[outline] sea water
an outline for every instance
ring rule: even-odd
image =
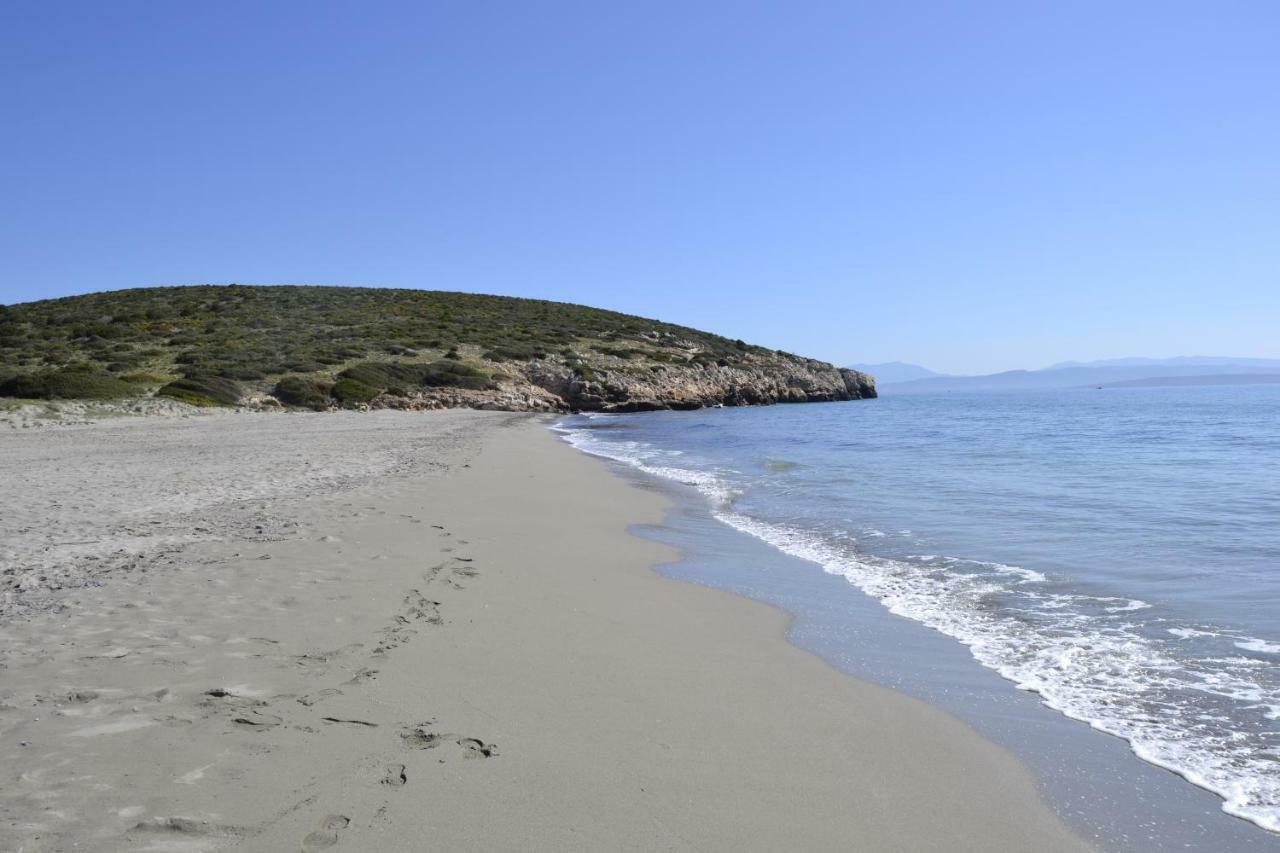
[[[1280,387],[1230,387],[901,395],[848,403],[564,418],[557,427],[574,446],[695,490],[710,518],[843,580],[889,612],[929,628],[966,649],[974,662],[1002,676],[1004,689],[1022,688],[1053,710],[1124,740],[1136,755],[1220,796],[1222,810],[1271,832],[1253,830],[1266,847],[1280,829]],[[898,683],[880,655],[878,680]],[[920,656],[902,655],[898,667],[920,667]],[[867,621],[850,605],[844,619]],[[771,583],[801,582],[801,571]],[[958,678],[953,669],[931,678]],[[827,608],[828,623],[843,617]]]

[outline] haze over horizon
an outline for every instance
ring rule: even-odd
[[[154,284],[215,282],[365,284],[505,294],[580,303],[670,321],[840,363],[909,361],[946,373],[978,374],[1106,358],[1204,353],[1279,358],[1280,260],[1280,87],[1280,9],[1272,4],[1088,3],[1037,9],[1008,0],[948,8],[931,3],[653,4],[631,8],[552,3],[498,10],[477,4],[115,6],[81,3],[0,9],[0,106],[12,119],[0,142],[5,171],[0,216],[0,304]]]
[[[1042,372],[1073,368],[1154,367],[1204,367],[1207,374],[1215,368],[1231,369],[1245,367],[1263,367],[1280,371],[1280,359],[1222,356],[1180,355],[1163,357],[1136,356],[1083,360],[1071,360],[1045,365],[1031,365],[978,374],[959,373],[933,369],[928,365],[921,365],[913,362],[895,361],[877,363],[857,362],[845,366],[874,373],[881,382],[901,382],[921,378],[959,378],[989,376],[1012,372]]]

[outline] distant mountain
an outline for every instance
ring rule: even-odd
[[[1145,358],[1139,357],[1106,359],[1084,362],[1070,361],[1053,364],[1046,370],[1080,367],[1186,367],[1190,366],[1230,368],[1232,373],[1237,368],[1257,368],[1280,369],[1280,359],[1227,357],[1221,356],[1179,356],[1168,358]]]
[[[1107,383],[1097,387],[1106,388],[1160,387],[1211,385],[1233,385],[1280,384],[1280,371],[1270,373],[1248,373],[1153,377],[1149,378]]]
[[[1161,382],[1206,376],[1206,367],[1212,367],[1214,376],[1247,376],[1280,375],[1280,360],[1256,359],[1222,359],[1222,363],[1207,365],[1194,359],[1176,360],[1117,359],[1110,363],[1057,366],[1040,370],[1016,370],[981,376],[952,376],[927,378],[897,383],[880,383],[879,390],[889,393],[917,393],[947,391],[1026,390],[1112,385],[1116,383]],[[1179,381],[1175,384],[1204,384]],[[1213,384],[1223,384],[1220,379]]]
[[[897,361],[881,363],[849,365],[850,369],[873,375],[879,383],[899,383],[922,379],[945,376],[944,375],[919,365]]]

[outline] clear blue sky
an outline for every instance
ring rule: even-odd
[[[671,320],[844,363],[901,359],[961,373],[1124,355],[1224,354],[1280,357],[1280,2],[1204,2],[961,2],[481,2],[13,2],[0,5],[0,303],[151,284],[218,282],[364,284],[492,292],[573,301]]]

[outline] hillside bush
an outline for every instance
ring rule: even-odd
[[[475,390],[484,390],[494,387],[489,376],[476,368],[457,361],[440,360],[423,366],[420,384],[437,387],[457,387]]]
[[[386,388],[394,384],[408,385],[421,384],[421,365],[404,365],[399,363],[377,362],[364,362],[350,367],[339,373],[339,377],[353,380],[375,388]]]
[[[498,362],[540,360],[547,358],[546,349],[530,346],[501,346],[486,351],[482,357],[486,360]]]
[[[330,391],[332,386],[326,382],[302,376],[290,375],[279,379],[272,393],[281,403],[322,411],[330,407],[331,401]]]
[[[379,395],[379,390],[353,379],[347,378],[342,378],[335,382],[330,391],[332,397],[346,408],[352,408],[369,402]]]
[[[199,406],[228,406],[237,404],[244,391],[237,382],[223,377],[190,377],[173,381],[159,389],[155,394]]]
[[[494,386],[488,374],[462,362],[442,359],[426,364],[409,364],[390,362],[364,362],[348,368],[339,373],[339,377],[353,380],[375,389],[384,390],[397,386],[458,387],[472,389],[486,389]]]
[[[140,386],[119,378],[100,373],[89,367],[77,366],[12,376],[0,384],[0,396],[7,397],[39,399],[109,399],[123,397],[138,393],[142,390]]]

